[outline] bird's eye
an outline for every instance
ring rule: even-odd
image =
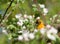
[[[38,24],[38,21],[36,21],[36,24]]]

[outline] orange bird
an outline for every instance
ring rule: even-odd
[[[42,20],[38,19],[36,22],[37,26],[37,30],[38,28],[39,30],[45,27],[45,26]]]

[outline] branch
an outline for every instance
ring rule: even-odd
[[[0,25],[3,19],[4,19],[7,12],[11,6],[14,0],[11,0],[11,2],[9,6],[7,8],[2,18],[1,17]]]
[[[4,20],[7,20],[8,18],[12,13],[12,12],[13,11],[9,12],[9,14],[5,16]]]
[[[54,24],[57,24],[57,20],[59,15],[60,15],[60,13],[59,12],[53,21],[52,23],[51,21],[51,25],[54,26]]]

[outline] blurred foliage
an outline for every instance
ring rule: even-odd
[[[7,38],[4,34],[0,34],[0,41],[1,39],[0,44],[8,44],[8,42]]]

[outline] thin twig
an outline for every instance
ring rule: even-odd
[[[7,8],[3,16],[0,21],[0,28],[2,26],[2,22],[5,18],[7,12],[11,6],[14,0],[11,0],[11,2]]]
[[[4,19],[5,20],[9,19],[7,18],[12,14],[12,10],[11,12],[8,12],[10,13],[6,15]]]
[[[7,12],[11,6],[14,0],[11,0],[11,2],[9,6],[7,8],[2,18],[1,17],[0,25],[3,19],[4,19]]]
[[[60,15],[59,12],[51,24],[53,26],[55,26],[53,25],[57,23],[58,16]]]

